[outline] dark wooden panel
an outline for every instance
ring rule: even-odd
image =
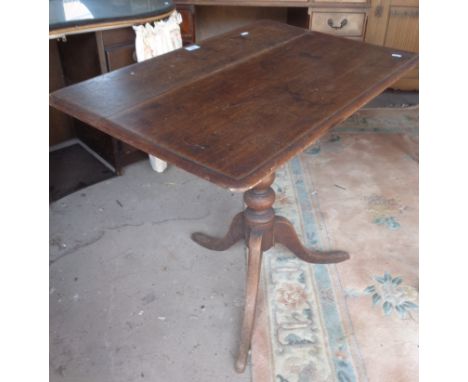
[[[259,20],[269,20],[278,21],[286,23],[287,17],[287,8],[269,7],[235,6],[196,6],[197,41],[203,41],[207,39],[253,23]]]
[[[83,122],[79,120],[75,120],[75,128],[77,137],[99,155],[113,166],[116,167],[116,161],[112,139],[110,135],[99,130],[95,128],[91,125]]]
[[[135,47],[134,43],[120,46],[115,46],[106,50],[106,58],[109,72],[135,63],[136,61],[135,51]]]
[[[75,137],[73,122],[72,118],[54,108],[49,107],[49,144],[54,145]],[[49,40],[49,92],[57,90],[65,86],[65,80],[60,60],[59,52],[56,40]]]
[[[136,147],[174,163],[190,172],[225,187],[240,189],[250,188],[276,168],[311,144],[330,128],[348,117],[417,64],[417,55],[317,33],[274,22],[260,22],[207,41],[197,50],[190,52],[181,50],[119,70],[78,85],[51,94],[51,104],[91,124]],[[239,34],[244,31],[250,32],[246,37]]]
[[[68,36],[66,41],[59,42],[59,47],[63,68],[65,80],[68,85],[77,83],[99,76],[101,72],[97,50],[96,40],[94,32],[76,35]],[[115,164],[112,142],[111,137],[107,134],[92,127],[82,121],[74,119],[73,123],[76,136],[85,143],[103,158],[113,165]]]
[[[177,11],[181,14],[182,18],[182,23],[180,24],[181,34],[182,40],[184,44],[190,44],[195,43],[196,39],[195,18],[195,6],[191,5],[177,5]]]
[[[68,85],[83,81],[101,74],[95,37],[94,33],[86,33],[84,34],[69,36],[65,42],[59,42],[59,49],[62,61],[62,65],[66,82]]]
[[[287,13],[287,23],[290,25],[296,26],[301,28],[308,29],[309,27],[309,18],[308,9],[306,8],[288,8]]]
[[[113,45],[134,43],[135,39],[135,33],[132,27],[124,28],[102,31],[102,38],[104,46],[107,47]]]

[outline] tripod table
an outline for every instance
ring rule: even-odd
[[[341,122],[417,65],[418,58],[416,54],[385,48],[305,30],[276,22],[262,21],[207,40],[201,43],[64,88],[49,95],[51,105],[125,142],[222,187],[243,192],[247,208],[235,216],[225,237],[215,238],[202,233],[193,233],[192,240],[209,249],[221,251],[244,239],[249,250],[246,296],[239,354],[235,366],[238,372],[245,370],[253,328],[262,254],[277,243],[282,244],[300,259],[310,263],[339,263],[349,258],[348,252],[340,251],[319,252],[303,247],[290,221],[276,214],[272,207],[276,196],[271,186],[274,180],[275,169],[312,144],[333,126]]]

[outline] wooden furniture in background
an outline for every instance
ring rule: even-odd
[[[302,260],[312,263],[336,263],[348,259],[349,255],[342,251],[318,252],[306,248],[301,244],[291,223],[283,217],[276,216],[273,207],[275,193],[271,186],[277,168],[312,144],[332,127],[343,121],[417,64],[417,55],[316,33],[279,23],[266,21],[253,24],[200,44],[200,48],[192,51],[181,49],[112,73],[56,91],[49,96],[51,105],[133,146],[174,164],[191,173],[231,190],[243,191],[247,208],[234,217],[227,235],[220,239],[201,233],[193,233],[193,240],[204,247],[215,250],[224,250],[243,239],[249,248],[249,256],[245,306],[240,348],[235,367],[239,373],[245,369],[252,336],[262,254],[277,243],[284,245]]]
[[[372,9],[370,13],[365,41],[370,43],[413,52],[419,52],[419,0],[372,0]],[[419,88],[418,68],[415,68],[394,85],[393,88],[404,90],[414,90]]]
[[[200,40],[229,30],[234,27],[244,25],[256,19],[266,18],[285,22],[289,24],[333,35],[397,49],[418,52],[418,0],[175,0],[176,4],[190,4],[195,6],[195,22]],[[403,90],[418,90],[418,71],[416,67],[414,70],[391,87]]]
[[[136,63],[135,46],[135,34],[131,26],[144,22],[152,22],[166,17],[170,13],[166,12],[148,17],[92,22],[76,26],[63,26],[49,31],[50,81],[50,92],[65,86],[74,84],[111,71]],[[79,138],[83,142],[115,168],[116,172],[120,174],[124,166],[137,160],[146,158],[146,154],[78,120],[71,118],[56,110],[50,110],[49,144],[54,145],[75,137]],[[181,31],[184,44],[191,44],[195,41],[194,6],[188,5],[182,5],[176,8],[182,15]]]
[[[53,108],[49,107],[49,141],[50,145],[55,145],[59,143],[75,137],[75,133],[73,119],[67,115]],[[49,40],[49,93],[66,86],[66,84],[60,58],[57,41],[53,40]]]

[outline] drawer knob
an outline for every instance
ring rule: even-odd
[[[327,22],[330,27],[336,30],[342,29],[346,24],[347,26],[348,20],[346,18],[341,21],[339,25],[335,25],[333,20],[330,17]]]

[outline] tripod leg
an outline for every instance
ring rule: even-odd
[[[230,226],[229,230],[226,235],[222,238],[218,238],[210,236],[200,232],[196,232],[191,235],[193,241],[206,248],[217,251],[223,251],[229,248],[237,242],[245,238],[244,223],[244,219],[243,212],[239,212],[233,219]]]
[[[329,251],[323,252],[311,250],[303,246],[299,239],[295,230],[291,222],[285,218],[280,216],[275,216],[274,227],[274,233],[275,243],[279,243],[287,248],[299,258],[304,261],[310,263],[323,264],[338,263],[346,260],[350,257],[348,253],[343,251]]]
[[[262,252],[261,249],[262,233],[254,230],[252,230],[250,234],[249,243],[249,250],[248,269],[246,289],[246,300],[244,310],[244,314],[241,335],[240,347],[235,367],[237,372],[242,373],[245,369],[247,363],[248,353],[251,345],[251,341],[255,317],[257,296],[261,269]]]

